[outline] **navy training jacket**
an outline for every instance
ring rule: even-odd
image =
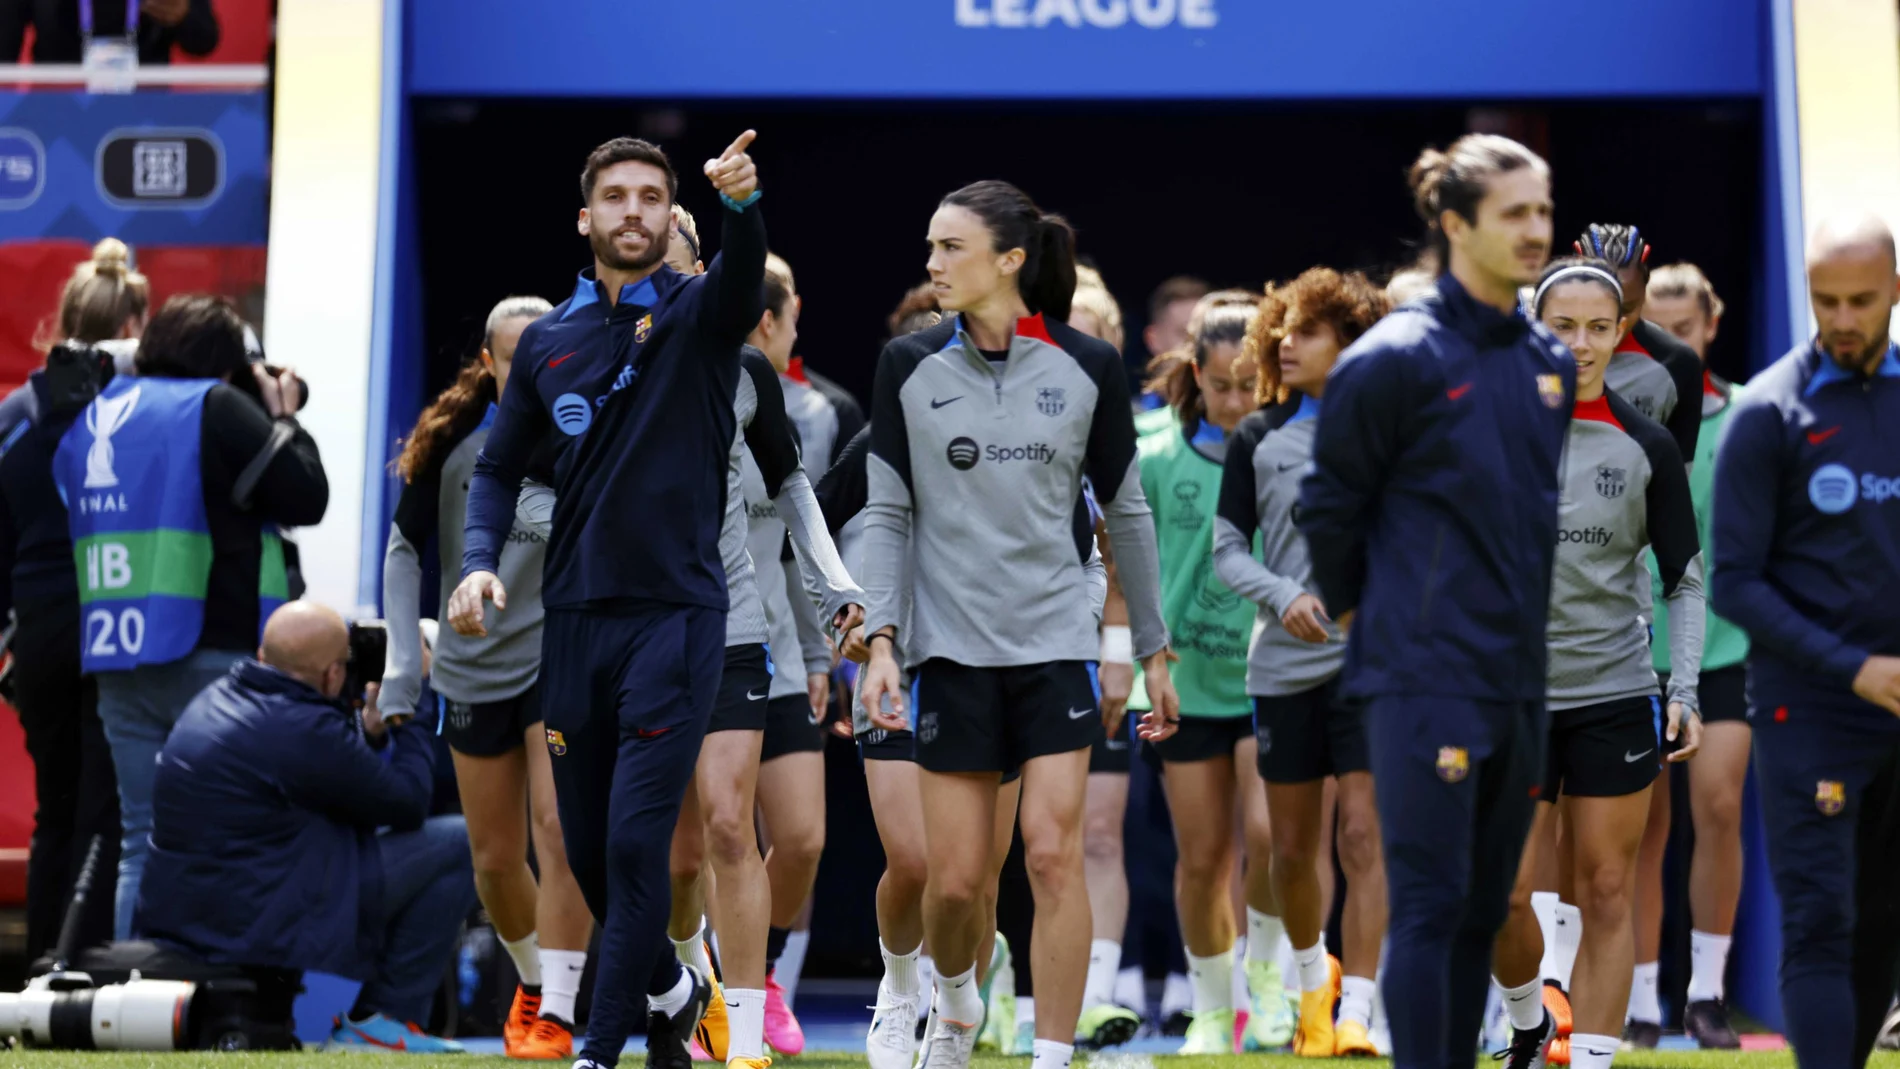
[[[1542,701],[1546,687],[1546,625],[1557,529],[1561,455],[1575,395],[1575,363],[1565,348],[1539,324],[1479,303],[1447,273],[1432,291],[1397,309],[1344,352],[1325,386],[1312,466],[1302,485],[1296,523],[1309,541],[1313,578],[1333,618],[1353,609],[1342,693],[1356,699],[1404,693],[1503,701]]]
[[[135,922],[139,936],[178,945],[213,963],[322,971],[366,981],[374,969],[385,924],[378,826],[419,827],[427,815],[433,789],[432,725],[411,722],[389,729],[384,753],[370,748],[351,710],[275,669],[247,659],[189,703],[162,750],[154,781],[151,844]]]
[[[1748,675],[1751,706],[1757,710],[1792,704],[1873,718],[1900,731],[1900,721],[1852,693],[1852,681],[1869,654],[1900,655],[1900,348],[1892,346],[1871,377],[1843,370],[1811,343],[1784,356],[1739,390],[1717,454],[1711,519],[1712,609],[1749,633]]]

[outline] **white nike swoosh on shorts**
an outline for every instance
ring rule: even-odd
[[[746,697],[746,701],[757,701],[764,700],[767,696],[766,692],[757,693],[747,692]]]
[[[1624,759],[1626,763],[1634,763],[1644,757],[1653,752],[1652,748],[1633,755],[1626,753]]]
[[[1072,720],[1079,720],[1091,714],[1094,710],[1086,707],[1082,709],[1072,709],[1068,711],[1068,717]]]

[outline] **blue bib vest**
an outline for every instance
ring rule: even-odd
[[[119,376],[104,389],[60,441],[54,467],[55,480],[68,509],[83,614],[82,665],[84,672],[117,671],[180,660],[194,651],[201,636],[213,551],[204,502],[200,457],[204,397],[218,381]],[[264,528],[259,579],[260,625],[287,598],[287,582],[281,541],[274,531]]]

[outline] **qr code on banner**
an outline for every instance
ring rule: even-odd
[[[187,144],[181,140],[139,141],[134,148],[134,195],[138,197],[183,197],[187,191]]]

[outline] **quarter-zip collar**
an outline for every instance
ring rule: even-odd
[[[1448,271],[1440,275],[1435,287],[1435,295],[1443,310],[1439,320],[1477,346],[1489,348],[1502,347],[1516,343],[1530,331],[1530,325],[1520,309],[1508,314],[1478,300]]]

